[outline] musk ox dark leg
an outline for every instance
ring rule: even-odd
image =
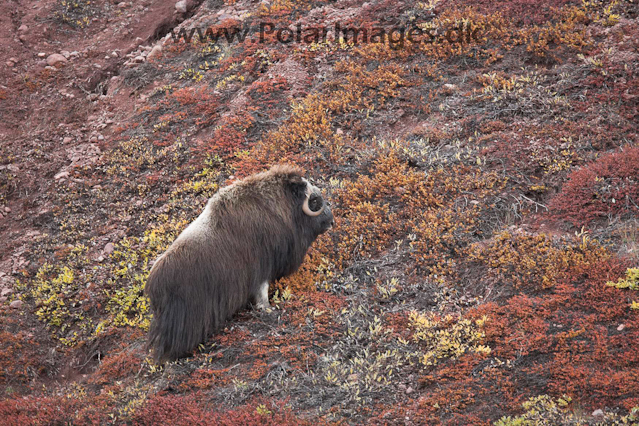
[[[255,304],[258,309],[265,310],[269,310],[270,308],[268,297],[269,281],[264,281],[260,286],[255,296]]]

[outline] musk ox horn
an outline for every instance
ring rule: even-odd
[[[312,185],[308,184],[306,190],[306,197],[302,206],[303,212],[307,215],[311,217],[319,216],[323,212],[325,208],[325,204],[323,199],[324,198],[320,197],[322,204],[320,209],[316,211],[311,210],[309,206],[310,197],[315,191],[312,190]]]

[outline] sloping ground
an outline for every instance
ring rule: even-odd
[[[4,211],[0,267],[4,301],[0,310],[0,382],[3,389],[0,416],[8,424],[590,424],[639,423],[631,409],[639,406],[639,153],[637,129],[639,125],[639,27],[635,3],[615,1],[537,1],[325,2],[276,0],[259,2],[210,1],[184,4],[188,12],[173,14],[173,3],[73,3],[50,1],[10,16],[15,34],[24,20],[51,28],[18,38],[10,31],[2,34],[16,60],[2,72],[11,83],[0,87],[3,141],[0,174]],[[142,291],[151,263],[198,213],[218,187],[279,162],[299,164],[332,201],[336,226],[316,242],[299,272],[272,286],[273,313],[242,311],[191,357],[158,368],[143,347],[151,313]],[[379,33],[378,27],[390,33],[384,44],[333,40],[335,24]],[[66,63],[47,68],[37,52],[75,51]],[[328,41],[315,40],[311,27],[329,27]],[[398,30],[416,26],[425,32],[411,41]],[[200,39],[192,28],[207,29],[221,40]],[[234,29],[250,26],[258,30],[240,41]]]

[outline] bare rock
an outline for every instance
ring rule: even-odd
[[[21,300],[15,300],[11,302],[9,306],[13,309],[19,309],[23,306],[24,302]]]
[[[55,181],[56,180],[60,180],[61,179],[68,178],[70,174],[69,173],[68,171],[62,171],[58,173],[54,176]]]
[[[0,294],[0,296],[1,296],[5,297],[10,295],[14,293],[13,289],[9,288],[3,288]]]
[[[54,66],[56,67],[63,66],[67,63],[67,59],[61,54],[55,53],[56,54],[52,54],[47,57],[46,61],[49,66]]]
[[[149,53],[147,57],[147,59],[151,59],[156,58],[162,53],[162,45],[160,44],[156,44]]]
[[[186,0],[181,0],[177,2],[176,1],[175,7],[176,11],[180,13],[186,13],[187,9],[187,4]]]
[[[114,250],[114,244],[110,242],[106,244],[103,250],[103,253],[107,255],[110,255]]]
[[[447,83],[442,86],[444,94],[449,94],[449,95],[457,91],[457,87],[456,85]]]

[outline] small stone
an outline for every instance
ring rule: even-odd
[[[593,410],[592,416],[595,417],[603,417],[604,415],[604,414],[603,410],[599,409],[598,409],[594,411]]]
[[[121,2],[117,4],[117,7],[120,8],[125,8],[126,6],[126,2]]]
[[[133,57],[133,62],[136,63],[141,63],[145,62],[145,58],[141,55],[139,55],[134,58]]]
[[[97,137],[97,140],[100,141],[104,140],[104,136],[101,134],[100,133]]]
[[[67,63],[67,60],[63,55],[55,53],[48,56],[46,60],[48,65],[51,66],[62,66]]]
[[[99,256],[97,259],[98,262],[100,262],[104,261],[104,257],[103,256]]]
[[[414,392],[414,389],[412,387],[408,387],[405,391],[406,394],[408,395]]]
[[[15,65],[15,63],[10,60],[6,62],[7,67],[14,67]]]
[[[6,213],[10,213],[12,211],[10,207],[5,207],[4,210]]]
[[[19,309],[23,306],[24,302],[21,300],[14,300],[14,301],[10,303],[10,308],[15,309]]]
[[[71,55],[71,53],[65,50],[60,52],[65,58],[69,59]]]
[[[22,24],[18,29],[19,32],[24,32],[28,31],[28,26],[26,24]]]
[[[175,7],[176,11],[180,13],[186,13],[187,9],[187,5],[186,0],[182,0],[177,2],[176,1]]]
[[[621,331],[624,330],[625,326],[625,324],[621,324],[617,327],[617,331]]]
[[[55,175],[54,178],[56,180],[65,179],[63,178],[68,178],[70,174],[69,173],[68,171],[62,171]]]
[[[47,56],[45,52],[39,52],[37,56],[41,58],[43,58]]]
[[[72,142],[73,140],[73,138],[68,136],[63,138],[63,143],[67,144]]]
[[[160,44],[156,44],[149,53],[147,57],[147,59],[151,59],[156,58],[162,53],[162,45]]]
[[[103,250],[103,253],[107,255],[113,253],[114,249],[114,244],[110,242],[106,244]]]
[[[14,293],[13,289],[9,288],[3,288],[1,292],[0,291],[0,296],[1,296],[5,297],[10,295]]]

